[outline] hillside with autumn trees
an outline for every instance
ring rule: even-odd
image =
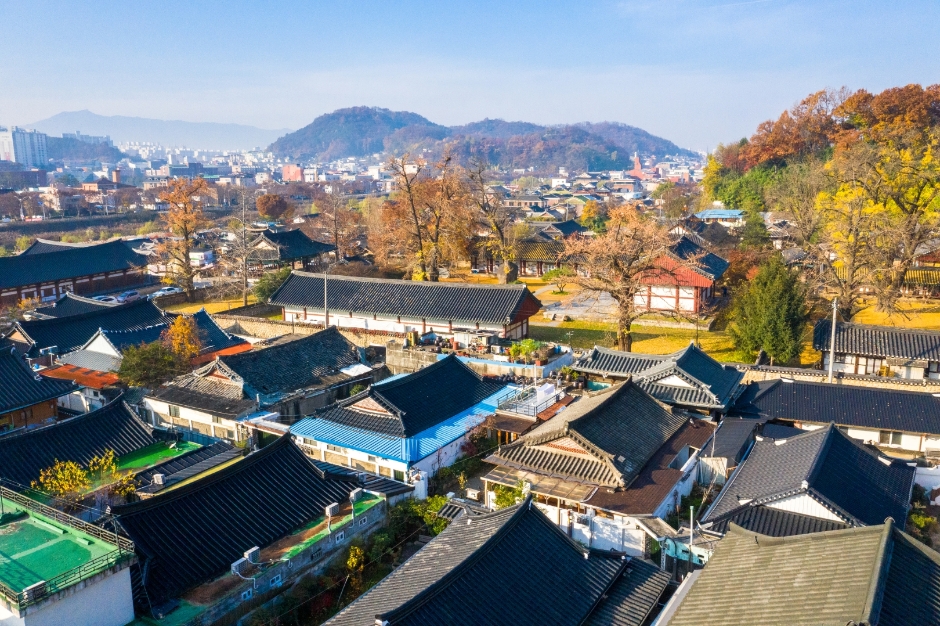
[[[447,150],[453,157],[465,162],[472,155],[504,168],[535,168],[540,171],[556,170],[561,166],[576,170],[622,169],[632,167],[632,153],[637,152],[647,155],[693,155],[672,142],[626,124],[611,122],[550,126],[490,119],[459,126],[448,127],[436,124],[418,114],[371,107],[354,107],[319,116],[309,125],[277,140],[268,148],[278,156],[324,162],[338,158],[363,156],[385,151],[392,154],[423,153],[436,160]]]
[[[719,147],[708,159],[702,186],[702,205],[717,201],[745,211],[748,223],[760,228],[759,212],[775,211],[789,221],[792,244],[800,249],[804,274],[810,287],[835,293],[843,319],[850,319],[862,308],[867,297],[874,296],[878,311],[896,312],[898,300],[904,293],[905,278],[916,266],[916,257],[940,238],[940,164],[937,159],[940,142],[940,84],[924,87],[914,84],[873,93],[863,90],[826,90],[813,93],[774,120],[764,121],[750,138]]]

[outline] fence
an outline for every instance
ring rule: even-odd
[[[42,515],[64,525],[75,529],[108,543],[116,546],[115,550],[99,556],[46,581],[42,592],[16,592],[0,582],[0,593],[14,608],[23,609],[42,600],[49,595],[55,593],[79,582],[84,578],[111,567],[123,560],[134,556],[134,544],[129,540],[102,528],[80,520],[63,512],[35,501],[7,488],[0,486],[0,498],[14,502],[26,509]]]
[[[563,390],[557,390],[541,402],[537,402],[537,389],[530,387],[515,393],[498,404],[498,410],[504,411],[532,417],[536,417],[538,414],[559,401],[565,394]]]

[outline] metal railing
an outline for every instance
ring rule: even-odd
[[[14,607],[21,609],[42,600],[47,596],[62,590],[96,573],[114,566],[123,560],[134,558],[134,543],[128,539],[89,523],[83,521],[56,509],[40,503],[0,485],[0,498],[13,502],[26,509],[115,546],[115,550],[99,556],[45,581],[44,590],[40,593],[17,592],[0,582],[0,595]]]
[[[498,410],[527,416],[534,417],[557,402],[564,396],[564,390],[557,390],[551,395],[541,402],[537,403],[529,402],[537,393],[537,389],[529,387],[507,398],[498,404]]]

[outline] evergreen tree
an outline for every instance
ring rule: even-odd
[[[735,301],[733,312],[734,326],[729,330],[738,350],[753,357],[762,349],[771,359],[771,363],[786,364],[798,357],[801,351],[803,334],[808,318],[808,311],[805,287],[798,281],[798,276],[785,265],[778,254],[762,265],[755,278]]]
[[[745,216],[745,225],[742,231],[741,244],[742,249],[749,250],[754,250],[766,248],[770,243],[770,237],[761,214],[755,211],[748,211]]]

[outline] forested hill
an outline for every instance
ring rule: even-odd
[[[277,140],[269,147],[277,156],[322,162],[344,157],[363,156],[383,151],[399,154],[407,152],[414,153],[427,149],[432,156],[439,155],[446,145],[461,159],[476,154],[504,167],[532,167],[546,171],[562,166],[579,169],[617,169],[630,167],[633,152],[658,155],[693,154],[669,141],[632,126],[611,122],[553,126],[543,126],[526,122],[510,122],[488,119],[460,126],[448,127],[436,124],[418,114],[371,107],[354,107],[319,116],[309,125]]]

